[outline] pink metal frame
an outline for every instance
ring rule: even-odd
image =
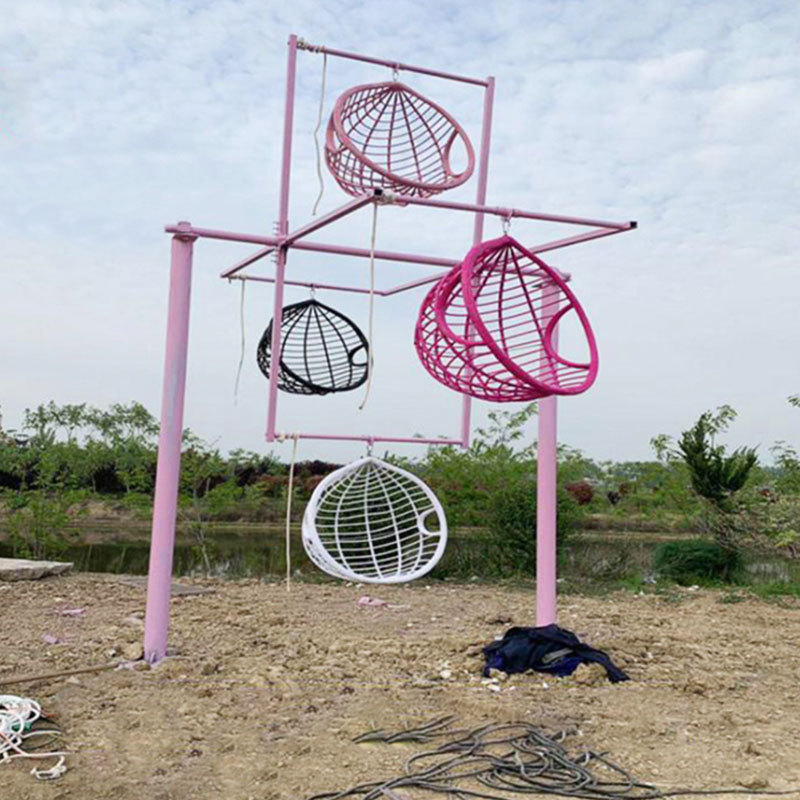
[[[289,37],[278,223],[276,235],[268,236],[198,228],[185,222],[165,227],[173,236],[165,367],[144,641],[146,659],[153,664],[166,656],[173,548],[174,544],[188,340],[192,252],[194,240],[207,238],[259,245],[259,249],[220,274],[222,278],[274,283],[272,351],[279,353],[284,286],[289,285],[317,287],[346,292],[366,293],[368,289],[327,282],[304,282],[285,278],[289,249],[363,258],[371,257],[368,249],[307,241],[306,236],[375,202],[386,202],[387,197],[362,196],[291,232],[288,219],[297,55],[298,49],[385,66],[394,70],[419,73],[484,88],[481,141],[477,167],[477,187],[475,203],[460,203],[439,199],[408,197],[389,198],[398,206],[410,205],[464,211],[474,214],[473,246],[482,240],[485,215],[545,221],[589,227],[588,232],[530,246],[531,253],[542,253],[636,228],[635,222],[612,222],[485,205],[494,93],[494,78],[479,79],[308,44],[293,35]],[[556,398],[551,396],[539,402],[537,582],[537,625],[555,621],[555,487],[556,465]],[[302,439],[454,445],[470,446],[471,398],[463,396],[460,438],[436,439],[371,435],[344,435],[325,433],[300,433]],[[375,250],[376,262],[393,262],[451,269],[462,260],[416,254]],[[281,436],[276,431],[278,388],[277,359],[270,374],[267,408],[266,440],[273,441]],[[378,297],[397,295],[440,279],[440,272],[375,291]],[[275,276],[253,275],[244,270],[274,253]]]

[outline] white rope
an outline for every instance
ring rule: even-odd
[[[238,393],[240,380],[245,354],[245,320],[244,316],[245,300],[245,293],[246,281],[241,279],[240,313],[241,348],[234,389],[234,405],[238,405]]]
[[[294,476],[299,434],[296,433],[292,435],[294,440],[290,465],[287,493],[286,528],[285,536],[286,558],[286,585],[287,593],[291,588],[291,517]]]
[[[373,214],[371,235],[370,242],[370,256],[369,260],[370,278],[369,303],[368,346],[368,369],[365,393],[361,403],[358,408],[359,411],[363,410],[369,398],[371,387],[374,362],[374,299],[375,267],[374,260],[377,224],[378,204],[376,201],[373,205]]]
[[[61,755],[56,765],[48,769],[44,769],[32,768],[31,773],[37,780],[54,780],[61,777],[67,770],[65,763],[65,756]]]
[[[52,780],[66,773],[65,757],[69,754],[63,751],[45,752],[28,752],[23,749],[25,741],[35,736],[47,735],[56,736],[61,733],[54,729],[31,730],[31,728],[42,716],[40,705],[33,699],[9,695],[0,695],[0,765],[17,758],[38,759],[59,758],[58,764],[49,769],[32,769],[30,773],[40,780]]]
[[[326,83],[327,59],[327,52],[323,56],[322,79],[317,123],[313,133],[316,155],[316,166],[320,189],[312,210],[312,215],[316,215],[319,204],[323,196],[324,190],[324,184],[321,165],[321,150],[318,138],[318,134],[322,123]]]

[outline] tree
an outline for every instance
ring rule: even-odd
[[[697,494],[711,502],[719,511],[732,512],[731,497],[744,487],[751,472],[758,460],[755,449],[743,447],[728,454],[724,445],[715,445],[715,435],[727,428],[730,421],[735,418],[736,412],[728,406],[723,406],[716,416],[709,411],[705,412],[689,430],[683,432],[678,442],[678,448],[689,470],[692,487]]]

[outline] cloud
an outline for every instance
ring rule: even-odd
[[[35,0],[8,5],[0,38],[0,229],[4,282],[0,328],[3,346],[0,400],[10,425],[26,406],[47,400],[105,402],[139,399],[155,410],[159,402],[169,246],[161,225],[183,218],[207,227],[269,232],[277,212],[286,40],[293,29],[310,41],[498,79],[489,186],[489,202],[587,216],[641,220],[639,231],[551,254],[554,264],[568,270],[598,332],[601,377],[590,393],[562,402],[561,438],[599,457],[646,457],[651,434],[678,431],[706,408],[728,401],[742,412],[735,428],[745,442],[796,438],[799,419],[783,398],[796,391],[797,236],[795,215],[800,125],[798,95],[800,17],[793,2],[549,2],[296,2],[131,0],[126,2]],[[255,364],[254,347],[271,314],[271,290],[249,285],[246,297],[247,358],[238,404],[231,397],[239,346],[238,289],[218,280],[218,273],[249,248],[202,241],[196,248],[187,423],[224,447],[264,448],[265,384]],[[378,303],[375,384],[369,408],[358,415],[354,396],[281,402],[282,425],[291,430],[345,426],[356,433],[451,433],[459,399],[429,379],[417,362],[410,341],[420,293]],[[389,208],[379,213],[378,246],[460,257],[469,246],[472,226],[467,215]],[[293,225],[307,221],[317,188],[313,145],[322,63],[314,54],[300,53],[290,218]],[[481,115],[480,91],[468,86],[403,75],[458,116],[477,145]],[[290,274],[367,283],[366,264],[356,260],[294,253]],[[329,58],[326,115],[336,95],[352,84],[389,77],[386,69]],[[367,247],[370,216],[365,212],[315,237]],[[528,243],[564,234],[552,226],[515,222],[512,232]],[[380,286],[419,276],[424,269],[381,264]],[[324,296],[354,318],[366,321],[364,297]],[[353,447],[318,444],[313,452],[346,459]],[[331,209],[344,198],[328,177],[324,205]],[[472,200],[474,184],[452,194]],[[486,236],[499,232],[499,223],[489,220]],[[289,302],[305,295],[290,289]]]

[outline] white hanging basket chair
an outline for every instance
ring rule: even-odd
[[[302,541],[307,554],[316,566],[333,577],[356,582],[383,584],[407,582],[427,574],[440,560],[447,543],[447,522],[441,504],[429,487],[412,473],[368,455],[330,474],[315,489],[305,511],[302,526]]]

